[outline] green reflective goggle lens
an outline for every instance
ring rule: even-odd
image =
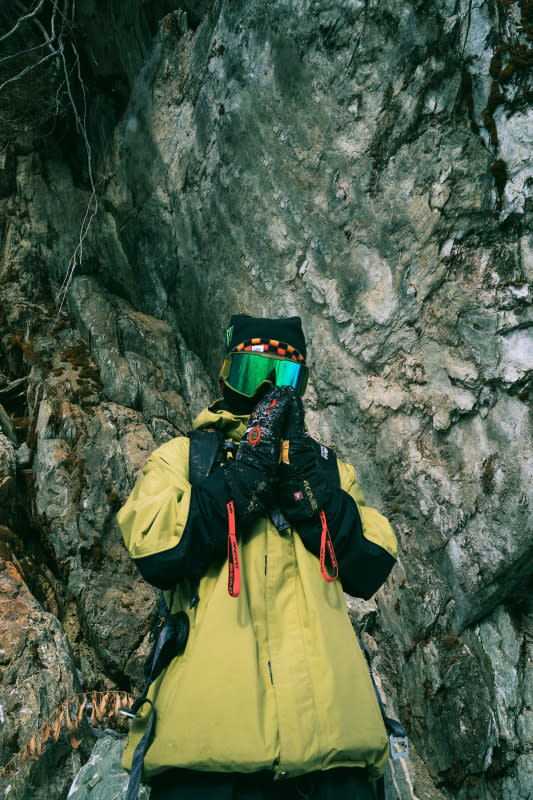
[[[262,354],[246,353],[231,353],[227,358],[220,375],[225,383],[235,391],[245,396],[252,397],[263,382],[268,380],[277,386],[292,386],[302,395],[307,381],[308,368],[304,365],[291,360],[282,359]]]

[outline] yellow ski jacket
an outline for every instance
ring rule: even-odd
[[[291,528],[282,536],[266,515],[255,522],[239,543],[241,566],[241,592],[232,598],[227,591],[227,560],[219,555],[204,571],[198,586],[199,602],[189,611],[191,584],[186,578],[178,582],[172,611],[185,610],[190,618],[190,636],[184,653],[173,660],[152,685],[148,694],[156,710],[155,729],[143,762],[145,779],[169,768],[180,767],[202,771],[247,772],[272,769],[277,779],[337,767],[366,767],[371,780],[383,775],[388,755],[388,740],[368,670],[349,619],[341,579],[329,583],[322,578],[318,558],[305,547],[296,529]],[[149,457],[142,474],[117,518],[129,553],[138,562],[153,556],[163,559],[179,545],[187,523],[191,498],[189,476],[189,439],[181,436],[162,445]],[[392,564],[397,555],[397,542],[389,522],[373,508],[367,507],[351,466],[338,461],[341,487],[356,502],[362,524],[362,533],[373,557],[382,551]],[[194,427],[222,429],[225,437],[239,443],[248,419],[215,409],[217,403],[198,416]],[[130,769],[133,754],[147,724],[150,709],[145,705],[132,725],[123,755],[123,767]]]

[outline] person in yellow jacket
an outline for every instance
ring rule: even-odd
[[[226,357],[219,378],[223,397],[201,413],[194,423],[195,430],[216,431],[223,444],[214,470],[191,486],[189,437],[174,438],[153,452],[118,518],[124,540],[144,579],[164,590],[174,612],[185,611],[191,624],[187,644],[152,683],[148,696],[156,713],[154,728],[147,737],[142,775],[152,786],[152,800],[211,798],[218,800],[265,800],[269,798],[348,798],[370,800],[375,781],[383,775],[388,757],[388,739],[368,669],[349,619],[343,592],[368,599],[386,579],[397,556],[397,541],[387,519],[366,504],[352,466],[338,460],[332,450],[311,438],[306,431],[301,397],[307,381],[306,348],[300,317],[269,319],[234,314],[227,332]],[[122,763],[130,770],[134,753],[146,730],[151,711],[145,705],[132,723]]]

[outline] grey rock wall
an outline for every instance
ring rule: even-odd
[[[13,753],[24,746],[28,740],[62,701],[76,691],[77,681],[74,662],[65,632],[55,616],[45,611],[30,592],[19,569],[20,565],[12,552],[8,552],[5,531],[0,529],[0,668],[2,676],[0,694],[0,751],[1,765],[7,764]],[[81,764],[80,753],[72,749],[67,739],[63,737],[37,761],[31,759],[19,765],[17,771],[2,789],[5,797],[11,793],[22,800],[45,800],[51,796],[64,797]]]
[[[128,773],[121,768],[120,764],[124,742],[123,738],[116,738],[109,734],[104,734],[98,741],[88,761],[79,772],[69,791],[68,797],[74,800],[121,800],[125,797],[128,783]],[[139,800],[148,800],[151,791],[145,786],[141,785],[138,796]]]
[[[512,71],[519,23],[527,23],[525,8],[488,2],[416,4],[279,2],[267,10],[255,3],[215,5],[194,36],[181,27],[163,26],[152,56],[140,76],[122,130],[117,130],[106,198],[114,216],[126,226],[130,207],[137,209],[137,236],[119,239],[149,285],[143,303],[155,315],[175,320],[214,374],[220,360],[220,346],[213,345],[213,328],[204,326],[206,306],[219,332],[233,309],[266,314],[301,313],[311,347],[312,385],[307,406],[315,431],[354,464],[370,499],[391,516],[403,544],[401,562],[380,600],[380,640],[387,641],[401,699],[400,708],[410,720],[414,742],[426,753],[425,768],[440,791],[465,798],[475,783],[486,797],[502,796],[501,774],[524,783],[517,725],[526,706],[523,695],[531,560],[531,294],[532,260],[528,77]],[[504,691],[514,723],[505,733],[495,713],[506,677],[495,640],[480,633],[503,613],[519,639],[515,686]],[[415,777],[412,793],[428,791],[423,777]],[[130,165],[150,163],[149,180]]]
[[[194,30],[181,10],[166,16],[136,78],[130,69],[131,98],[110,142],[99,177],[100,213],[93,222],[58,331],[49,332],[54,313],[48,294],[58,288],[76,241],[88,198],[56,151],[23,153],[11,148],[4,159],[2,301],[2,370],[12,378],[27,375],[29,433],[33,470],[29,511],[71,600],[82,632],[72,648],[87,685],[137,684],[155,596],[131,571],[114,520],[115,507],[126,497],[149,450],[186,428],[214,391],[225,326],[232,312],[301,314],[309,345],[312,376],[305,402],[310,430],[353,463],[368,500],[389,516],[400,538],[400,561],[371,608],[355,603],[350,612],[372,655],[390,713],[398,714],[410,731],[411,760],[393,763],[387,779],[392,799],[525,800],[533,796],[531,665],[532,488],[531,423],[533,208],[531,8],[527,2],[436,0],[432,2],[250,0],[213,3]],[[4,429],[0,452],[12,509],[1,523],[17,525],[16,458],[23,436],[12,442]]]

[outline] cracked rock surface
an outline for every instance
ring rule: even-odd
[[[58,620],[70,642],[75,673],[85,688],[139,687],[147,634],[156,612],[156,593],[133,572],[114,518],[150,451],[190,428],[195,415],[216,394],[215,379],[222,359],[224,330],[231,313],[302,316],[312,373],[305,401],[310,431],[353,464],[368,500],[389,516],[400,541],[400,561],[372,604],[349,600],[350,614],[371,655],[389,713],[402,719],[410,735],[411,759],[392,762],[386,779],[391,800],[531,800],[533,781],[532,615],[531,592],[533,570],[531,376],[533,365],[531,282],[533,276],[532,13],[528,2],[433,0],[429,3],[362,0],[288,0],[233,2],[219,0],[197,15],[163,9],[156,37],[144,42],[142,59],[121,56],[98,60],[102,71],[122,61],[131,92],[98,157],[100,208],[84,244],[84,255],[57,323],[53,299],[75,246],[88,199],[84,183],[61,147],[10,144],[0,162],[2,235],[0,347],[0,523],[25,544],[34,600]]]

